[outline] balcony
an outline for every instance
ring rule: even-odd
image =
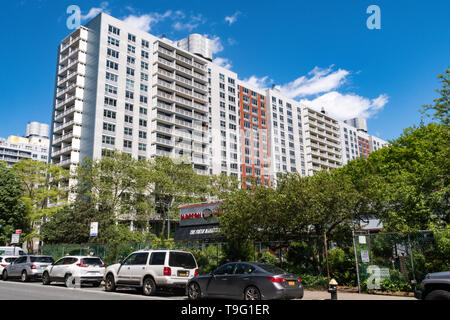
[[[158,78],[157,84],[163,87],[173,90],[174,87],[173,84],[169,83],[166,82],[159,79]]]
[[[192,76],[192,70],[188,69],[177,64],[176,63],[175,69],[179,71],[189,75]]]
[[[162,53],[168,56],[172,57],[174,56],[174,52],[167,49],[159,45],[158,46],[158,52]]]
[[[157,61],[162,64],[169,67],[174,68],[174,63],[164,59],[160,57],[159,56]]]
[[[172,128],[168,128],[161,126],[157,125],[155,129],[152,130],[157,131],[165,133],[172,134],[173,130]]]
[[[161,144],[167,146],[171,146],[172,148],[174,144],[173,140],[171,140],[160,138],[156,138],[156,143]]]
[[[75,107],[75,106],[72,107],[63,112],[56,115],[55,117],[55,121],[57,121],[63,119],[64,117],[77,111]]]
[[[175,96],[175,101],[188,106],[192,107],[193,105],[192,101],[190,100],[185,99],[178,96]]]

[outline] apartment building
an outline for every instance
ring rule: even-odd
[[[117,149],[139,159],[166,156],[190,162],[198,174],[232,175],[247,183],[253,180],[262,185],[272,185],[278,174],[295,172],[305,176],[320,170],[329,170],[340,167],[349,161],[385,146],[386,142],[367,133],[367,125],[364,119],[353,119],[343,122],[329,116],[325,110],[313,110],[285,96],[275,88],[258,89],[239,79],[238,74],[213,63],[212,41],[196,33],[177,42],[154,36],[108,15],[102,13],[61,41],[59,48],[51,138],[51,161],[65,168],[71,168],[87,157],[98,159],[111,150]]]
[[[6,161],[9,167],[23,159],[29,159],[47,163],[49,160],[49,149],[50,141],[48,137],[49,135],[49,125],[37,122],[31,122],[27,124],[26,130],[26,134],[24,137],[14,136],[9,136],[8,139],[0,138],[0,161]]]
[[[251,185],[253,184],[270,186],[271,180],[271,155],[268,125],[269,125],[267,96],[260,90],[251,87],[247,84],[243,82],[239,82],[238,91],[239,89],[239,110],[240,118],[239,122],[241,145],[239,146],[241,157],[241,164],[240,168],[241,176],[244,185]]]
[[[129,154],[136,158],[150,158],[154,156],[178,157],[191,162],[198,173],[208,174],[210,165],[209,156],[209,122],[207,60],[180,48],[168,39],[161,39],[126,24],[122,21],[102,13],[62,41],[59,48],[51,140],[51,161],[65,168],[69,168],[79,163],[85,157],[97,159],[110,150],[116,149]]]

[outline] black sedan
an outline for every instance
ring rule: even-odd
[[[291,299],[303,297],[303,288],[300,278],[273,265],[261,263],[237,262],[232,262],[221,266],[208,275],[202,275],[192,278],[189,282],[187,287],[188,299],[195,300],[202,298],[210,298],[256,300]]]

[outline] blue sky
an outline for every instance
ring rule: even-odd
[[[99,11],[104,11],[120,19],[125,19],[157,36],[166,34],[169,39],[179,40],[191,33],[204,34],[215,40],[216,61],[238,73],[239,77],[261,87],[277,85],[288,95],[316,107],[325,106],[328,111],[341,117],[363,116],[368,118],[369,132],[385,139],[397,138],[406,127],[419,123],[421,115],[418,110],[421,105],[431,102],[438,95],[433,91],[441,86],[436,76],[450,66],[450,1],[383,1],[377,0],[333,1],[187,1],[106,1],[23,0],[3,2],[0,17],[2,40],[0,55],[0,137],[24,134],[26,123],[33,120],[50,124],[58,43],[71,32],[66,28],[66,8],[74,3],[80,7],[85,20]],[[365,24],[370,15],[366,13],[367,6],[378,5],[381,11],[381,30],[369,30]]]

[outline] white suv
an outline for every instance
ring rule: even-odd
[[[105,272],[105,291],[114,291],[118,286],[142,288],[144,295],[153,295],[158,287],[182,288],[185,289],[189,280],[198,275],[198,268],[197,263],[193,255],[187,252],[175,250],[156,249],[154,250],[144,250],[135,252],[131,254],[124,260],[120,263],[108,267]]]
[[[67,287],[74,287],[78,285],[80,286],[84,283],[91,283],[96,287],[100,286],[104,276],[105,270],[105,265],[100,258],[92,256],[65,256],[55,262],[45,270],[42,276],[42,281],[44,285],[48,285],[52,282],[64,282]]]
[[[4,268],[5,268],[12,262],[14,261],[19,257],[17,256],[2,255],[1,257],[0,255],[0,277],[1,279],[2,275]]]

